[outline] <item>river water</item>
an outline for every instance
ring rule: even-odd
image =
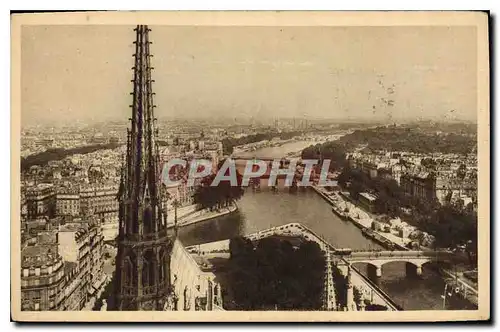
[[[264,187],[259,191],[247,189],[242,199],[237,202],[239,209],[236,213],[216,219],[206,221],[181,228],[179,232],[180,238],[185,245],[191,245],[215,241],[252,233],[272,227],[294,222],[302,223],[324,238],[337,248],[368,249],[382,249],[378,244],[363,236],[360,230],[350,222],[342,220],[332,213],[330,205],[311,189],[302,189],[294,193],[290,193],[287,188],[280,187],[276,192]],[[405,263],[401,262],[387,263],[382,268],[382,277],[375,280],[381,288],[385,292],[406,310],[443,309],[443,298],[444,282],[431,264],[424,264],[421,278],[406,277]],[[447,297],[445,305],[446,309],[473,309],[472,305],[456,297]],[[285,154],[291,149],[298,148],[294,141],[293,146],[284,146],[276,148],[274,157]],[[355,264],[361,272],[368,276],[367,264]],[[268,156],[270,151],[265,151]]]
[[[234,158],[260,158],[264,159],[271,158],[280,158],[285,157],[287,153],[292,152],[301,151],[308,146],[313,145],[320,143],[315,141],[310,140],[308,141],[294,141],[286,143],[281,146],[277,147],[266,147],[253,151],[238,152],[233,155]]]

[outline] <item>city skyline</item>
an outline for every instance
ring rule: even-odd
[[[441,121],[477,121],[475,27],[207,27],[177,27],[155,26],[152,35],[153,64],[158,117],[197,118],[221,117],[234,118],[319,118],[343,121],[365,120],[378,121],[430,120]],[[131,68],[133,64],[133,37],[128,26],[29,26],[22,30],[22,121],[23,125],[74,121],[97,122],[126,118],[130,112]],[[389,55],[394,61],[386,61]]]

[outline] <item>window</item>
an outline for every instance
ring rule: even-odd
[[[39,291],[33,291],[32,294],[32,298],[36,300],[36,299],[40,299],[41,297],[41,292]]]
[[[154,232],[152,210],[150,205],[147,205],[147,206],[144,211],[143,218],[143,223],[144,227],[143,229],[143,233],[146,234]]]
[[[123,279],[123,284],[126,286],[135,286],[137,281],[136,275],[137,271],[135,267],[135,258],[132,254],[131,256],[125,258],[124,263],[124,272],[122,277]]]
[[[155,285],[155,274],[156,261],[155,256],[152,250],[148,250],[144,255],[143,259],[142,278],[142,283],[143,287],[146,287]]]
[[[161,249],[160,254],[159,266],[158,268],[159,274],[159,278],[158,276],[159,283],[163,283],[166,279],[166,268],[168,265],[168,261],[166,261],[166,254],[164,249]]]
[[[35,303],[34,306],[34,310],[39,311],[40,309],[39,303]]]

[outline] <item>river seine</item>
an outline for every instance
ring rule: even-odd
[[[382,249],[378,244],[363,236],[360,230],[350,222],[342,220],[332,213],[330,205],[311,189],[302,189],[294,193],[289,193],[288,188],[279,188],[276,192],[266,188],[259,191],[247,189],[242,199],[237,202],[239,209],[236,213],[215,219],[184,227],[179,230],[180,239],[186,245],[191,245],[215,241],[252,233],[272,227],[294,222],[302,223],[324,238],[335,247],[339,248],[366,249]],[[431,264],[424,264],[421,278],[406,277],[405,263],[399,262],[385,264],[382,268],[382,277],[377,280],[378,285],[401,306],[406,310],[443,309],[443,300],[441,296],[444,290],[444,282],[439,274]],[[445,309],[475,309],[472,305],[456,296],[446,298]],[[275,153],[282,155],[290,151],[283,146],[276,149]],[[362,273],[367,274],[367,264],[356,264]],[[296,141],[291,148],[297,148]],[[269,153],[268,147],[265,154]]]

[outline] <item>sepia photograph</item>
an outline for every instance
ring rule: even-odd
[[[351,321],[450,321],[487,320],[490,316],[490,131],[488,14],[479,12],[87,12],[12,15],[11,313],[14,321],[247,321]]]

